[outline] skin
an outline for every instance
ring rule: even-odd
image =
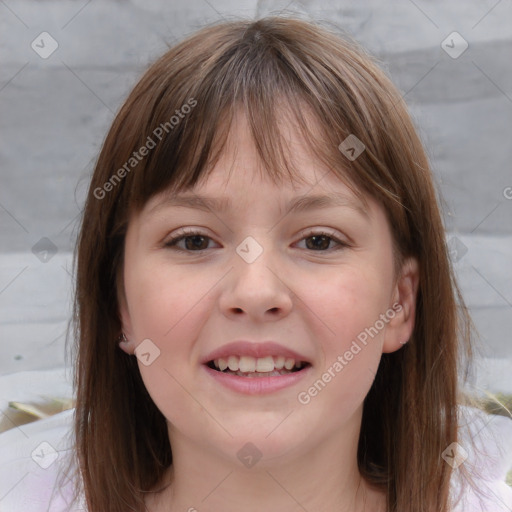
[[[415,259],[406,260],[399,276],[394,275],[391,230],[382,207],[368,197],[367,216],[346,205],[285,215],[287,201],[300,195],[338,192],[358,201],[348,187],[315,160],[291,125],[284,126],[295,163],[307,184],[274,186],[262,171],[246,120],[241,114],[235,119],[225,151],[208,179],[191,191],[197,194],[232,198],[232,209],[217,213],[169,205],[151,212],[164,195],[153,196],[140,214],[131,217],[125,244],[124,289],[120,300],[123,328],[128,340],[119,346],[130,355],[145,338],[150,338],[161,354],[148,367],[137,361],[147,390],[168,421],[169,437],[173,453],[173,464],[160,484],[164,490],[147,495],[148,511],[303,511],[385,511],[385,496],[364,483],[357,469],[357,444],[361,422],[363,400],[371,387],[382,353],[399,350],[412,334],[419,268]],[[247,396],[223,387],[203,370],[200,359],[230,341],[242,339],[255,341],[274,340],[308,357],[312,364],[311,374],[295,385],[270,394]],[[306,406],[298,401],[298,394],[306,390],[348,349],[359,334],[374,323],[397,302],[402,308]],[[178,242],[185,253],[164,245],[181,227],[196,228],[209,238],[195,242],[206,251],[194,252],[194,240]],[[264,251],[253,263],[247,263],[235,250],[248,235],[253,237]],[[236,455],[250,441],[263,456],[252,468],[245,467]],[[316,245],[304,229],[327,230],[348,246],[341,246],[332,239]]]

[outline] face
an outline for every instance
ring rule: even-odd
[[[173,203],[163,194],[152,197],[140,214],[130,219],[125,245],[124,288],[121,309],[124,331],[129,341],[121,345],[127,353],[136,354],[142,378],[154,402],[168,420],[170,439],[186,438],[202,450],[234,460],[241,447],[251,441],[265,457],[289,457],[303,453],[358,427],[363,401],[373,381],[382,353],[401,349],[412,333],[417,282],[417,264],[409,259],[398,276],[394,273],[391,231],[382,208],[369,197],[365,207],[341,180],[324,168],[307,151],[298,134],[289,127],[288,141],[304,183],[273,185],[259,166],[259,160],[244,117],[237,117],[223,155],[205,182],[178,197],[195,197],[195,204]],[[215,198],[226,202],[205,208],[199,207],[198,197]],[[337,202],[304,201],[309,196],[337,196]],[[302,201],[291,207],[298,197]]]

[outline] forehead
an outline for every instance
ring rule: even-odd
[[[221,167],[212,174],[210,179],[200,187],[195,187],[176,193],[166,191],[152,198],[145,207],[143,216],[150,217],[165,208],[181,207],[199,210],[206,212],[229,213],[261,203],[282,215],[285,211],[289,214],[298,214],[309,211],[339,207],[349,208],[365,218],[370,219],[370,206],[367,200],[358,198],[336,175],[319,175],[316,181],[310,180],[306,184],[288,183],[284,182],[280,185],[273,182],[267,177],[244,170],[238,173],[232,173],[230,178],[226,179],[225,168]]]

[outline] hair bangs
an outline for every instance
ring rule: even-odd
[[[297,127],[301,141],[327,171],[335,173],[364,204],[363,190],[377,196],[375,187],[369,187],[359,164],[348,160],[338,149],[339,144],[347,137],[357,131],[360,138],[366,137],[353,124],[347,111],[359,105],[347,107],[341,100],[334,109],[332,98],[334,84],[326,84],[325,76],[311,78],[307,63],[301,62],[301,56],[288,53],[284,58],[286,47],[276,52],[276,42],[272,45],[265,41],[260,32],[248,34],[216,57],[195,63],[195,68],[188,71],[192,85],[187,91],[174,85],[176,70],[168,73],[166,80],[151,85],[163,89],[154,95],[155,101],[145,121],[143,135],[134,146],[154,137],[154,133],[193,99],[197,104],[173,129],[168,131],[149,153],[141,169],[134,172],[126,184],[129,189],[129,212],[139,212],[151,197],[162,192],[173,194],[192,189],[207,178],[222,154],[232,131],[235,115],[242,113],[246,117],[259,158],[268,178],[277,186],[287,178],[294,183],[304,183],[295,163],[294,152],[289,143],[289,134],[284,133],[283,125]],[[340,96],[338,83],[336,96]]]

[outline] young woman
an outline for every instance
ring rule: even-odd
[[[449,264],[443,227],[428,160],[399,92],[367,53],[355,43],[313,23],[278,17],[253,21],[227,22],[204,28],[170,50],[148,70],[126,100],[109,131],[92,177],[76,254],[77,275],[75,312],[77,341],[75,435],[77,488],[90,512],[181,511],[439,512],[501,509],[507,498],[482,488],[481,502],[470,484],[478,478],[465,459],[471,451],[471,436],[461,437],[463,401],[457,378],[471,354],[469,320]]]

